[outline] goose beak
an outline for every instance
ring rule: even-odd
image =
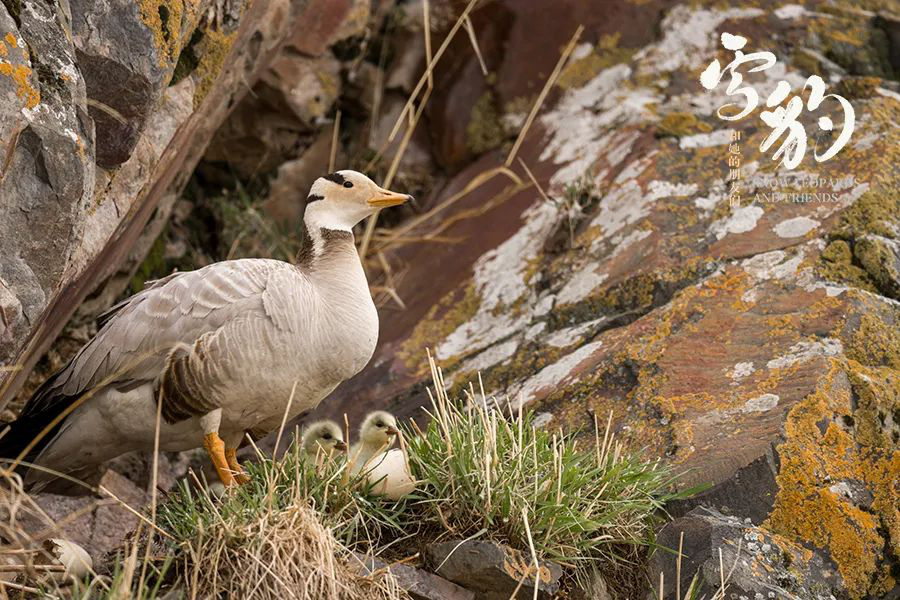
[[[347,451],[347,447],[346,443],[342,441],[339,441],[334,444],[334,448],[339,451],[341,452],[345,452]]]
[[[400,205],[408,201],[412,200],[412,196],[391,191],[381,188],[377,188],[376,195],[367,201],[369,205],[376,208],[383,208]]]
[[[399,433],[399,429],[389,426],[386,428],[386,432],[390,435],[396,435]]]

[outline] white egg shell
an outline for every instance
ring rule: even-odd
[[[48,541],[51,543],[51,552],[58,562],[65,567],[65,575],[79,579],[90,573],[92,569],[92,559],[85,549],[79,545],[67,540],[59,538],[53,538]]]
[[[369,469],[367,473],[367,479],[370,483],[374,483],[373,492],[393,500],[397,500],[411,493],[416,488],[402,449],[392,449],[371,460]]]

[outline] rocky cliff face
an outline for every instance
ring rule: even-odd
[[[392,289],[403,303],[383,301],[379,350],[364,372],[340,388],[319,412],[358,420],[369,408],[388,408],[404,416],[421,416],[429,347],[455,387],[480,378],[487,392],[538,412],[544,427],[585,428],[611,415],[618,438],[684,470],[683,485],[713,484],[705,494],[672,509],[678,519],[661,534],[665,544],[676,545],[683,530],[691,566],[682,568],[682,591],[698,568],[707,590],[718,585],[718,547],[737,563],[731,591],[753,598],[896,597],[900,565],[900,204],[900,85],[900,22],[891,1],[793,3],[763,0],[738,4],[652,0],[603,3],[498,0],[480,4],[471,16],[486,75],[465,34],[453,40],[435,72],[434,93],[400,166],[400,179],[427,192],[414,219],[379,232],[370,247],[370,275],[382,293],[388,264]],[[72,3],[70,14],[27,2],[0,5],[0,27],[12,36],[0,50],[0,129],[7,144],[1,169],[0,359],[29,366],[91,286],[108,274],[129,248],[142,257],[166,221],[167,211],[144,238],[138,235],[156,206],[169,206],[246,77],[255,93],[237,106],[206,156],[206,166],[225,163],[241,175],[275,173],[261,213],[274,222],[293,222],[300,214],[294,198],[328,164],[331,130],[321,125],[336,103],[345,114],[338,160],[361,168],[378,148],[393,156],[386,137],[424,65],[419,4],[341,2],[192,9],[163,3]],[[716,111],[730,101],[726,81],[707,92],[699,76],[715,56],[725,65],[735,56],[718,41],[723,31],[748,38],[745,52],[772,51],[779,61],[771,69],[745,75],[762,100],[784,79],[797,94],[813,74],[852,104],[856,128],[842,152],[822,163],[812,157],[834,143],[843,112],[833,100],[800,115],[810,145],[800,166],[790,171],[773,155],[785,138],[760,151],[771,131],[757,109],[740,121],[724,122]],[[585,30],[512,161],[512,143],[566,43],[580,24]],[[739,150],[743,177],[740,202],[729,202],[729,154]],[[433,6],[435,47],[463,5]],[[295,15],[286,49],[271,63],[269,49],[284,33],[289,15]],[[653,566],[674,579],[674,563],[662,555]],[[130,42],[144,48],[140,61],[125,61]],[[828,115],[836,133],[820,130],[818,118]],[[507,163],[514,176],[492,170]]]

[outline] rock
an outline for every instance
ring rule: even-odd
[[[304,211],[305,194],[313,183],[322,173],[327,172],[331,148],[331,133],[323,130],[301,156],[281,164],[271,184],[269,194],[263,205],[265,212],[283,226],[295,226],[300,220]]]
[[[96,138],[95,156],[98,166],[112,168],[126,161],[134,149],[154,108],[173,74],[182,48],[190,37],[209,1],[199,3],[165,2],[138,3],[127,0],[71,0],[72,30],[79,71],[84,78],[87,91],[89,113],[95,124]]]
[[[538,598],[547,599],[553,598],[560,588],[561,568],[551,561],[542,561],[536,569],[530,556],[517,550],[491,542],[472,540],[456,540],[427,545],[428,561],[438,575],[475,592],[480,600],[509,600],[521,582],[516,598],[533,598],[536,575],[538,580]]]
[[[284,102],[301,122],[309,127],[327,115],[341,91],[340,62],[332,56],[325,56],[318,58],[310,58],[295,54],[283,53],[262,77],[262,81],[282,96],[272,103]]]
[[[855,240],[854,253],[863,268],[867,271],[874,281],[878,289],[885,295],[896,300],[900,300],[900,242],[895,240],[873,234],[867,234]]]
[[[124,477],[113,471],[106,471],[98,484],[116,496],[118,501],[105,493],[101,499],[88,496],[74,497],[43,493],[32,495],[41,512],[28,510],[18,516],[20,528],[29,536],[46,535],[54,523],[64,523],[61,530],[54,533],[84,549],[97,565],[106,554],[120,548],[123,542],[134,530],[138,523],[138,517],[118,502],[123,502],[134,510],[140,511],[149,500],[149,495]]]
[[[700,596],[710,597],[721,589],[720,551],[726,579],[726,595],[771,598],[770,593],[774,593],[776,598],[797,598],[801,600],[816,600],[841,590],[840,578],[832,565],[809,553],[801,546],[791,543],[732,516],[726,516],[713,509],[698,507],[685,516],[665,525],[657,539],[660,549],[655,552],[650,563],[650,579],[656,587],[662,572],[664,581],[664,599],[675,599],[676,561],[680,537],[684,533],[682,552],[680,589],[683,597],[695,576],[699,577],[695,589]],[[653,597],[659,597],[658,589]]]
[[[0,295],[3,317],[0,329],[5,343],[0,344],[0,365],[15,364],[16,351],[21,347],[57,288],[68,258],[77,250],[94,187],[93,125],[86,111],[84,82],[74,62],[75,51],[65,32],[69,27],[67,14],[41,2],[24,2],[18,17],[20,25],[8,14],[6,5],[0,6],[0,100],[0,137],[3,141],[0,162],[0,264]],[[0,370],[0,379],[8,375]]]
[[[300,26],[294,28],[286,43],[301,53],[311,56],[321,56],[334,43],[346,38],[360,34],[366,26],[369,19],[370,2],[360,0],[310,0],[296,18]]]
[[[417,568],[402,564],[389,565],[380,559],[358,554],[353,554],[358,563],[351,564],[351,568],[358,567],[363,573],[368,574],[385,569],[389,570],[401,588],[407,592],[413,600],[474,600],[475,594],[447,580]]]

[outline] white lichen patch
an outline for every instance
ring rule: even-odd
[[[876,89],[877,93],[885,97],[891,98],[895,100],[900,101],[900,94],[892,90],[884,88],[878,87]]]
[[[544,427],[553,421],[554,417],[552,413],[547,412],[543,412],[535,415],[532,423],[535,428],[540,428]]]
[[[756,228],[758,220],[764,213],[763,209],[758,206],[748,206],[735,209],[732,214],[711,224],[710,229],[717,239],[721,239],[730,234],[737,234],[749,232]]]
[[[603,70],[582,87],[568,90],[554,108],[540,119],[549,137],[539,160],[547,162],[552,161],[560,167],[550,179],[551,189],[558,190],[589,172],[598,159],[608,150],[621,144],[621,137],[615,130],[627,125],[651,118],[646,106],[660,100],[650,89],[628,87],[625,83],[633,72],[627,65],[621,64]],[[616,153],[621,155],[621,149],[617,148]]]
[[[734,384],[738,384],[744,379],[751,375],[755,370],[754,366],[752,362],[739,362],[734,365],[730,372],[730,377]]]
[[[602,317],[581,324],[556,331],[546,337],[543,341],[547,344],[551,346],[560,348],[569,346],[581,340],[583,336],[596,326],[605,321],[607,317]]]
[[[818,357],[826,357],[835,356],[843,352],[843,346],[840,340],[833,338],[822,338],[824,339],[813,341],[802,341],[795,344],[790,348],[788,353],[775,359],[768,361],[767,368],[771,369],[775,369],[788,367],[798,363],[806,362]]]
[[[648,185],[648,193],[651,200],[658,200],[663,198],[684,197],[695,194],[698,190],[697,184],[692,183],[684,184],[658,180],[653,180]]]
[[[525,328],[531,322],[533,314],[527,310],[515,311],[508,308],[525,297],[521,305],[527,307],[537,307],[539,303],[535,293],[525,280],[525,273],[530,261],[538,255],[547,238],[554,229],[559,215],[559,208],[552,203],[537,202],[523,214],[524,223],[513,236],[480,257],[474,267],[473,281],[481,302],[475,315],[452,332],[436,349],[436,358],[442,360],[484,349]]]
[[[557,301],[561,305],[577,302],[586,297],[594,290],[605,282],[608,278],[608,273],[599,273],[597,270],[597,263],[590,262],[581,269],[575,272],[571,278],[564,285],[557,295]]]
[[[767,393],[750,399],[741,407],[740,411],[743,413],[748,413],[765,412],[776,408],[780,399],[779,396],[771,393]]]
[[[804,6],[797,4],[786,4],[774,10],[774,15],[781,19],[790,20],[799,18],[807,14],[807,11]]]
[[[820,221],[803,216],[799,216],[779,222],[774,228],[774,232],[781,238],[791,238],[802,237],[820,225]]]
[[[721,129],[706,133],[702,133],[683,137],[679,139],[679,147],[684,150],[691,149],[712,147],[726,145],[730,143],[733,129]]]
[[[506,360],[514,355],[519,346],[518,339],[512,339],[492,346],[470,359],[463,362],[459,369],[459,372],[465,372],[482,371],[487,369]]]
[[[783,279],[796,274],[797,270],[803,259],[804,254],[801,249],[799,253],[786,261],[786,253],[778,250],[756,255],[741,262],[741,267],[749,274],[757,280]]]
[[[557,389],[565,380],[570,378],[574,370],[581,364],[592,356],[602,345],[602,341],[595,341],[581,347],[552,364],[546,367],[527,380],[513,396],[515,408],[526,405],[538,396],[548,390]]]
[[[665,32],[661,41],[638,53],[637,58],[642,61],[640,72],[664,73],[681,69],[692,70],[698,68],[713,55],[717,44],[716,30],[725,20],[756,17],[765,15],[764,11],[754,8],[732,8],[725,10],[692,10],[688,5],[678,5],[670,11],[663,21],[660,29]]]

